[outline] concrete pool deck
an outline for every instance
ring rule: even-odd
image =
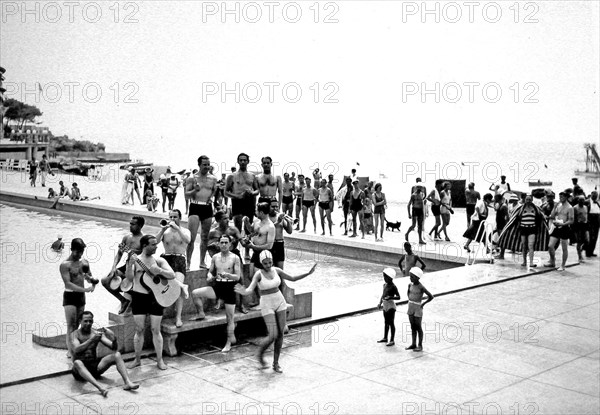
[[[288,404],[287,410],[293,410],[296,401],[305,413],[315,411],[329,413],[337,407],[340,413],[417,413],[430,410],[432,405],[444,402],[467,403],[429,395],[423,390],[414,391],[406,382],[406,371],[400,379],[392,373],[382,372],[384,380],[369,378],[366,374],[395,364],[402,373],[404,363],[416,359],[399,344],[392,352],[384,347],[384,352],[373,350],[369,343],[380,337],[383,323],[380,313],[372,313],[381,293],[381,282],[340,289],[313,292],[313,316],[309,319],[294,322],[291,335],[287,336],[282,365],[287,371],[281,377],[293,377],[282,384],[271,400],[261,394],[260,387],[279,388],[276,374],[254,373],[253,356],[256,350],[252,340],[236,347],[228,354],[221,354],[213,344],[186,351],[180,357],[168,358],[169,373],[155,371],[150,356],[145,367],[132,371],[137,379],[143,379],[142,388],[151,387],[150,394],[127,393],[119,389],[118,376],[114,370],[106,376],[113,388],[105,406],[96,406],[96,398],[89,387],[82,387],[67,374],[70,367],[64,351],[38,348],[27,355],[27,363],[8,371],[2,370],[0,385],[24,382],[20,385],[1,387],[2,413],[19,413],[32,410],[37,402],[38,412],[47,412],[57,407],[66,412],[71,405],[74,409],[70,412],[107,413],[109,407],[126,411],[136,409],[143,413],[169,412],[174,413],[237,411],[252,413],[252,402],[257,402],[265,413],[269,410],[264,402],[279,402],[279,412]],[[502,335],[501,344],[511,330],[521,330],[525,338],[535,331],[530,324],[548,321],[548,345],[533,349],[531,344],[518,345],[518,358],[510,357],[509,363],[531,359],[528,366],[535,366],[540,357],[533,353],[555,348],[568,354],[568,346],[576,350],[572,360],[562,361],[567,367],[556,372],[558,378],[567,373],[575,383],[577,368],[595,368],[596,377],[586,387],[588,392],[595,384],[598,391],[598,324],[597,320],[600,297],[598,290],[598,260],[592,260],[561,273],[539,267],[530,273],[519,266],[520,260],[507,255],[507,259],[494,264],[482,263],[467,267],[462,266],[428,273],[422,281],[437,298],[427,309],[425,321],[439,322],[441,331],[432,333],[432,350],[426,348],[423,359],[430,353],[436,356],[439,343],[446,345],[439,350],[452,349],[463,342],[454,340],[452,330],[459,328],[464,332],[475,324],[492,323],[486,336],[501,326]],[[403,234],[386,232],[386,243],[376,243],[372,240],[352,240],[344,236],[325,237],[301,234],[296,237],[309,243],[318,239],[333,245],[382,250],[397,256],[404,241]],[[500,366],[510,348],[495,350],[495,341],[479,344],[473,339],[460,351],[468,356],[472,353],[470,347],[476,347],[477,365],[488,368],[487,360],[501,359]],[[438,373],[449,391],[464,379],[474,382],[476,386],[489,380],[450,373],[460,367],[455,361],[463,362],[458,357],[444,357],[442,361],[450,360],[455,367],[446,374],[446,368],[425,367],[433,373]],[[160,398],[160,390],[187,390],[198,384],[199,393],[182,396],[182,406],[169,400],[169,408]],[[561,391],[540,387],[533,375],[524,379],[535,382],[529,386],[548,398],[543,407],[554,408],[563,403],[552,400]],[[532,402],[542,409],[535,400],[502,401],[502,410],[510,411],[510,405],[519,403],[521,412],[532,413]],[[424,375],[418,363],[410,364],[409,372],[418,370],[419,375],[412,378],[423,386],[433,381],[432,394],[438,386],[429,376]],[[580,349],[579,341],[590,341],[571,327],[586,329],[588,337],[595,338],[595,348],[590,354],[588,348]],[[126,221],[133,214],[148,213],[128,208],[110,207],[107,211],[122,210]],[[491,367],[492,372],[500,371],[524,378],[517,368]],[[396,281],[403,301],[408,280],[399,277]],[[439,256],[439,243],[429,243],[422,250]],[[397,326],[407,323],[402,304],[397,317]],[[400,407],[405,391],[416,405]],[[309,390],[331,382],[327,394]],[[343,345],[330,341],[344,329]],[[239,379],[229,379],[227,373],[237,371],[244,375]],[[161,385],[161,379],[165,376],[175,380],[175,384]],[[464,264],[465,256],[455,255],[454,265]],[[481,400],[478,408],[474,406],[472,414],[482,410],[487,401]],[[352,399],[360,394],[363,386],[367,386],[364,399]],[[403,386],[385,383],[389,375]],[[574,265],[575,251],[570,246],[570,265]],[[41,396],[22,394],[28,390],[39,391]],[[540,382],[562,387],[558,380]],[[591,395],[575,387],[566,387],[575,392]],[[563,320],[574,312],[574,323]],[[536,260],[546,259],[548,254],[538,253]],[[598,393],[596,397],[593,413],[598,412]],[[0,192],[0,201],[5,202],[6,191]],[[208,390],[210,399],[202,397],[202,390]],[[447,313],[455,313],[454,320],[448,320]],[[397,398],[387,401],[388,391]],[[77,208],[87,203],[68,203]],[[451,239],[458,241],[460,236],[451,233]],[[463,413],[468,413],[469,406],[462,405]],[[465,392],[456,386],[458,396]],[[453,341],[438,341],[440,336]],[[304,398],[316,396],[311,403]],[[192,396],[199,396],[200,402],[194,401]],[[406,334],[407,326],[398,331]],[[362,354],[381,353],[370,357]],[[341,397],[334,399],[335,393],[341,393]],[[418,252],[426,259],[427,252]],[[370,339],[363,346],[367,333]],[[343,365],[357,366],[350,370]],[[208,387],[206,381],[217,383]],[[308,350],[302,354],[293,350]],[[569,281],[573,283],[573,287],[564,284]],[[339,392],[335,384],[341,382]],[[582,402],[590,402],[585,395]],[[229,381],[214,380],[223,377]],[[481,316],[492,316],[482,320]],[[52,212],[40,206],[41,210]]]
[[[424,323],[425,334],[424,351],[419,353],[403,350],[411,337],[403,306],[399,307],[396,322],[396,347],[386,347],[375,342],[382,336],[383,318],[380,313],[371,313],[339,319],[325,324],[293,330],[286,338],[281,359],[284,374],[257,370],[253,338],[224,355],[210,345],[186,351],[180,356],[166,359],[168,370],[160,372],[151,357],[143,360],[143,366],[130,371],[131,378],[142,384],[137,392],[124,392],[118,373],[112,368],[101,380],[110,388],[108,398],[104,398],[88,384],[78,382],[69,374],[1,388],[0,397],[3,414],[30,413],[203,413],[207,414],[228,413],[337,413],[341,414],[426,413],[473,414],[477,413],[594,414],[600,412],[600,288],[598,282],[598,260],[593,260],[561,272],[553,271],[437,297],[425,310]],[[341,297],[331,300],[336,303],[346,301]]]

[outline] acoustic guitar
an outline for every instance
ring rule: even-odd
[[[175,280],[166,278],[160,274],[155,274],[138,258],[134,261],[142,268],[143,268],[145,272],[141,279],[142,285],[153,294],[158,304],[165,308],[171,306],[180,296],[181,292],[181,288],[177,281],[183,283],[185,276],[179,272],[175,272]],[[124,278],[120,288],[124,289],[123,285],[127,280],[127,285],[132,285],[131,281]],[[123,252],[129,252],[131,248],[123,247]]]

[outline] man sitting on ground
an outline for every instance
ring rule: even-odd
[[[96,379],[102,375],[105,371],[113,365],[115,365],[125,384],[124,390],[135,390],[139,388],[139,384],[133,383],[129,377],[127,370],[122,357],[119,351],[116,336],[110,329],[104,328],[98,330],[92,329],[93,321],[93,313],[89,311],[84,311],[82,317],[80,328],[72,333],[73,355],[73,363],[72,374],[78,380],[87,381],[94,385],[105,398],[108,394],[108,390],[102,387]],[[105,356],[101,359],[97,357],[97,346],[100,342],[107,347],[111,349],[112,353]]]

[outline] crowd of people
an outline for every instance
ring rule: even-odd
[[[248,312],[240,296],[250,296],[259,306],[269,332],[257,355],[262,369],[267,368],[263,354],[272,343],[275,348],[273,370],[281,373],[279,358],[286,326],[286,281],[296,281],[313,274],[316,264],[307,272],[294,276],[284,271],[285,253],[284,235],[296,231],[305,232],[310,212],[313,228],[317,232],[315,210],[318,205],[322,234],[332,234],[331,211],[336,200],[344,213],[344,234],[353,237],[370,233],[367,219],[374,219],[374,233],[377,241],[382,240],[386,203],[381,184],[368,183],[362,189],[354,170],[337,193],[333,187],[333,175],[323,180],[317,170],[309,177],[284,174],[283,178],[272,174],[272,158],[262,157],[263,173],[256,175],[246,170],[250,159],[246,153],[239,153],[237,160],[239,168],[218,180],[211,172],[210,158],[200,155],[196,170],[179,181],[175,176],[160,178],[159,185],[173,182],[173,191],[165,190],[169,209],[157,235],[149,235],[141,232],[146,220],[141,216],[134,216],[130,222],[130,233],[123,237],[109,273],[100,283],[120,302],[120,314],[132,312],[136,327],[134,341],[135,359],[130,367],[139,366],[148,314],[158,369],[167,369],[162,357],[163,344],[161,324],[165,307],[148,284],[145,276],[159,276],[172,282],[178,290],[175,302],[175,326],[182,327],[183,300],[191,295],[196,309],[190,321],[205,319],[204,300],[217,300],[217,309],[224,303],[227,325],[227,336],[223,352],[229,351],[236,342],[234,317],[236,308],[243,313]],[[544,194],[516,196],[504,179],[481,198],[472,182],[465,190],[467,221],[465,250],[469,251],[472,241],[486,242],[485,233],[493,232],[494,249],[502,259],[506,250],[523,253],[523,265],[533,267],[533,252],[547,249],[551,258],[546,266],[555,266],[555,251],[558,245],[563,246],[561,269],[566,265],[568,243],[573,239],[582,260],[582,253],[592,256],[597,239],[600,207],[596,190],[588,198],[574,179],[574,188],[559,192],[560,203],[554,203],[554,192],[547,190]],[[116,337],[108,330],[91,330],[92,313],[85,313],[85,292],[92,292],[99,282],[91,276],[88,263],[82,257],[86,244],[77,237],[71,244],[71,256],[59,267],[66,287],[63,302],[68,327],[67,346],[74,362],[74,375],[92,382],[104,395],[106,390],[92,380],[112,364],[116,364],[128,390],[138,388],[129,379],[117,350]],[[409,236],[415,229],[421,244],[429,236],[432,241],[448,239],[447,228],[454,213],[450,183],[439,180],[429,194],[421,180],[417,179],[408,202],[408,213],[412,223],[406,233],[405,251],[398,264],[403,275],[412,279],[407,292],[412,341],[407,350],[421,351],[423,339],[421,324],[423,306],[434,298],[420,282],[426,264],[413,251]],[[385,331],[381,342],[394,346],[396,301],[401,297],[393,282],[395,271],[389,268],[384,270],[384,288],[379,305],[384,311]],[[197,235],[200,235],[200,268],[207,270],[209,286],[188,292],[187,277]],[[182,212],[174,207],[174,198],[181,185],[187,203],[188,229],[181,226]],[[92,351],[100,341],[113,351],[109,359],[98,359]],[[143,195],[155,195],[151,168],[144,182]],[[424,223],[430,210],[436,222],[427,234]],[[244,280],[242,269],[244,263],[251,264],[250,279]],[[160,242],[164,247],[164,255],[154,257]],[[135,188],[127,182],[126,192],[131,198]],[[487,226],[494,211],[494,227]],[[312,187],[313,178],[319,187]],[[133,169],[127,174],[135,177]]]

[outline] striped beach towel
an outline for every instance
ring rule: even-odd
[[[518,220],[517,220],[524,208],[524,204],[516,208],[513,212],[509,221],[504,228],[499,238],[498,245],[503,248],[516,252],[521,252],[521,236],[518,227]],[[534,246],[534,251],[547,251],[548,247],[549,235],[548,227],[546,221],[542,219],[542,226],[538,229]],[[537,214],[544,218],[543,213],[540,208],[534,205]]]

